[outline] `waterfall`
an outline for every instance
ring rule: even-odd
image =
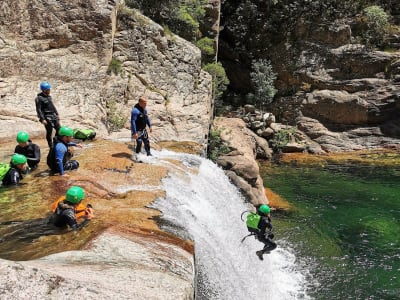
[[[252,207],[245,203],[237,188],[231,184],[229,180],[220,168],[210,161],[193,155],[176,153],[164,150],[160,152],[154,152],[155,157],[144,159],[144,162],[158,164],[169,164],[169,176],[163,180],[163,185],[166,192],[166,197],[155,201],[152,206],[161,211],[164,228],[181,235],[183,230],[195,243],[196,285],[196,299],[250,299],[254,300],[263,299],[308,299],[305,289],[305,277],[296,264],[296,257],[290,249],[280,246],[280,237],[276,237],[278,248],[269,254],[264,255],[264,260],[260,261],[254,253],[264,246],[253,237],[249,237],[242,243],[242,238],[248,234],[246,226],[241,220],[240,216],[242,212]],[[184,166],[170,162],[170,159],[179,160]]]

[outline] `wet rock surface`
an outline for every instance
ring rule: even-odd
[[[50,176],[45,161],[47,152],[45,140],[37,140],[42,148],[42,161],[37,169],[22,180],[24,184],[16,188],[1,188],[2,220],[0,250],[1,257],[9,260],[0,261],[0,294],[2,299],[26,299],[27,295],[32,298],[61,298],[78,296],[87,299],[105,299],[109,298],[130,299],[191,299],[193,295],[194,265],[193,258],[193,244],[161,231],[153,220],[160,212],[146,207],[155,199],[164,195],[161,180],[169,171],[164,167],[132,161],[131,143],[106,140],[85,141],[82,149],[76,148],[73,157],[80,162],[80,168],[76,171],[67,172],[67,176]],[[82,203],[94,206],[95,219],[78,232],[56,229],[47,223],[50,212],[51,203],[64,194],[71,185],[78,185],[84,188],[86,196]],[[0,153],[2,161],[7,160],[15,144],[2,144]]]

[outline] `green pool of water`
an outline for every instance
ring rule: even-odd
[[[277,212],[272,215],[278,242],[292,247],[299,258],[299,262],[308,276],[310,286],[309,293],[315,299],[400,299],[400,168],[359,165],[333,164],[322,167],[277,166],[261,166],[265,186],[282,196],[294,206],[290,212]]]

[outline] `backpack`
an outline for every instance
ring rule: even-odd
[[[75,140],[76,139],[80,139],[84,141],[87,139],[89,140],[93,140],[95,138],[96,134],[96,133],[94,130],[90,129],[74,129],[73,131]]]
[[[11,168],[9,163],[0,163],[0,180],[2,180],[8,172],[10,169]]]
[[[255,233],[259,232],[258,224],[259,224],[261,217],[261,216],[255,213],[250,212],[247,216],[246,219],[246,224],[249,231],[250,232]]]

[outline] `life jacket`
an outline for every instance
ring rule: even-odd
[[[136,122],[135,120],[136,130],[138,131],[142,131],[146,128],[147,122],[146,124],[147,118],[147,111],[141,107],[139,106],[141,105],[137,104],[133,107],[137,109],[138,109],[140,113],[137,117]]]
[[[258,227],[261,217],[259,214],[250,212],[247,216],[246,219],[246,224],[249,231],[250,232],[254,233],[258,233],[260,230]]]
[[[0,180],[4,180],[3,179],[10,169],[11,167],[9,163],[0,163]]]
[[[82,202],[78,203],[80,204],[74,206],[75,218],[77,220],[82,217],[84,217],[86,213],[85,212],[86,206],[82,204]],[[55,213],[56,213],[59,203],[65,201],[66,199],[65,195],[57,199],[56,201],[52,203],[51,210]]]
[[[76,139],[80,139],[84,141],[87,139],[90,140],[94,139],[96,135],[96,133],[94,130],[90,129],[75,129],[73,130],[74,138]]]

